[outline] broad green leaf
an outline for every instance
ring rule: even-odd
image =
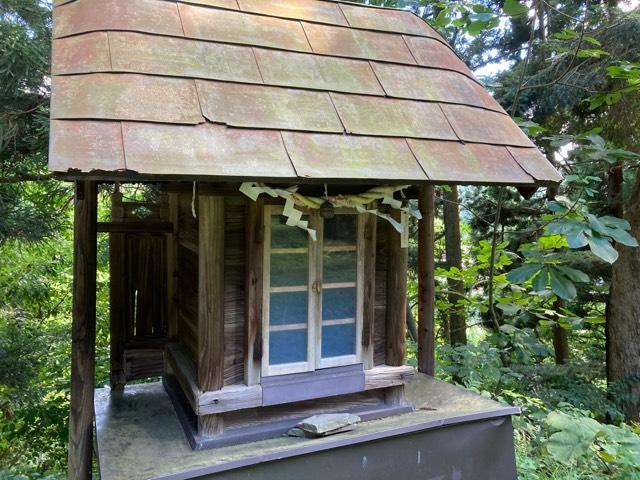
[[[513,334],[517,332],[519,330],[514,326],[509,324],[505,324],[501,326],[500,325],[500,329],[503,333],[508,334]]]
[[[582,37],[583,41],[585,41],[599,47],[602,46],[601,42],[599,41],[595,38],[591,36],[586,36],[586,35]]]
[[[541,270],[539,275],[534,278],[533,283],[533,289],[537,292],[541,292],[545,290],[548,283],[548,279],[549,275],[548,269],[545,267],[541,269]]]
[[[515,0],[505,0],[503,9],[506,15],[513,16],[517,16],[525,14],[528,12],[528,8],[520,3],[519,1]]]
[[[488,25],[487,22],[479,21],[473,21],[468,24],[467,29],[467,33],[470,35],[475,36],[479,34],[485,29],[486,29]]]
[[[513,270],[508,273],[507,278],[510,282],[518,284],[525,282],[535,275],[543,266],[539,264],[527,263]]]
[[[578,458],[588,453],[595,437],[590,437],[587,435],[572,431],[561,431],[551,435],[547,443],[547,449],[550,455],[556,460],[563,463],[569,463]]]
[[[585,273],[579,270],[568,267],[558,265],[558,266],[553,267],[559,270],[567,277],[572,281],[575,282],[587,283],[590,281],[589,276]]]
[[[554,267],[549,267],[550,284],[552,291],[561,298],[568,300],[572,300],[577,294],[576,288],[572,281],[561,273],[561,272]]]
[[[568,246],[568,241],[567,243],[566,237],[558,234],[553,234],[551,235],[544,235],[539,238],[537,242],[539,246],[545,250],[551,250],[560,249]]]
[[[624,230],[616,229],[611,229],[608,235],[612,238],[617,242],[627,246],[636,247],[639,245],[637,239],[628,232]]]
[[[596,317],[587,317],[583,320],[587,323],[594,324],[602,324],[606,323],[606,318],[603,316],[598,316]]]
[[[434,23],[437,27],[446,27],[449,23],[450,20],[448,14],[449,16],[449,10],[447,9],[442,9],[435,18]]]
[[[507,315],[513,316],[516,315],[522,311],[523,307],[520,305],[512,303],[499,303],[495,306],[504,312]]]
[[[577,57],[580,58],[599,58],[603,56],[608,56],[611,54],[610,53],[604,50],[600,49],[582,49],[577,52]]]
[[[489,12],[483,12],[481,13],[476,13],[469,15],[469,18],[475,21],[486,22],[488,22],[492,20],[495,16],[493,13]]]
[[[547,443],[547,449],[551,456],[558,461],[565,463],[569,463],[585,455],[590,453],[590,449],[598,434],[602,431],[603,427],[596,421],[587,417],[579,418],[575,418],[560,412],[551,412],[546,418],[545,423],[551,428],[559,431],[551,435]]]
[[[588,239],[583,230],[576,230],[575,231],[567,232],[566,236],[568,244],[570,248],[575,249],[582,248],[588,244]]]
[[[557,39],[564,40],[568,40],[573,39],[578,37],[578,36],[577,32],[570,30],[566,29],[561,32],[555,33],[552,36]]]
[[[618,253],[608,240],[602,236],[592,236],[588,237],[588,243],[592,253],[608,263],[612,264],[616,261],[618,257]]]

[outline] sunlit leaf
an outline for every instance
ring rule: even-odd
[[[516,0],[505,0],[504,4],[503,9],[506,15],[513,16],[517,16],[525,14],[528,12],[528,8],[518,1]]]
[[[518,284],[523,283],[530,279],[534,275],[543,267],[539,264],[527,263],[511,271],[507,274],[507,278],[510,282]]]

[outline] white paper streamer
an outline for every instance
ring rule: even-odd
[[[296,206],[313,209],[318,209],[324,201],[328,201],[335,206],[353,208],[360,213],[367,213],[375,215],[389,222],[399,234],[408,239],[407,214],[418,219],[422,218],[420,211],[414,208],[408,203],[404,207],[402,201],[394,198],[394,193],[399,192],[404,199],[405,197],[403,190],[409,187],[409,185],[395,186],[383,186],[375,187],[359,195],[346,195],[328,196],[325,185],[325,199],[297,194],[298,186],[291,186],[286,189],[272,188],[260,183],[252,182],[245,182],[240,187],[240,191],[255,202],[261,193],[265,193],[272,197],[280,197],[286,200],[282,215],[287,218],[286,224],[306,230],[312,240],[316,242],[316,230],[308,228],[308,222],[302,220],[303,212],[295,208]],[[402,221],[398,222],[391,216],[376,209],[368,209],[364,206],[377,200],[403,213]]]

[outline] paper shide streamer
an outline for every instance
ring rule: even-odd
[[[298,193],[298,186],[293,186],[286,188],[274,188],[258,182],[244,182],[238,190],[254,201],[263,193],[275,198],[284,198],[285,204],[282,215],[287,218],[286,225],[298,227],[306,231],[312,240],[316,241],[316,230],[309,228],[308,222],[302,219],[303,211],[297,208],[320,210],[322,204],[328,201],[337,208],[353,208],[359,213],[367,213],[375,215],[388,221],[400,235],[404,235],[407,231],[406,220],[399,222],[389,215],[376,208],[367,208],[373,201],[378,201],[404,213],[403,220],[409,215],[417,219],[422,219],[420,211],[409,204],[403,205],[402,201],[394,198],[394,193],[399,192],[404,197],[403,191],[410,185],[392,186],[378,186],[359,194],[337,195],[333,196],[325,194],[324,198],[308,196]]]

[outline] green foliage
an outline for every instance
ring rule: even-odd
[[[591,96],[588,100],[590,110],[595,110],[605,105],[610,106],[619,102],[623,99],[625,95],[634,94],[640,92],[640,63],[634,63],[626,61],[622,61],[607,67],[607,73],[610,79],[622,80],[622,86],[611,91],[601,93]]]

